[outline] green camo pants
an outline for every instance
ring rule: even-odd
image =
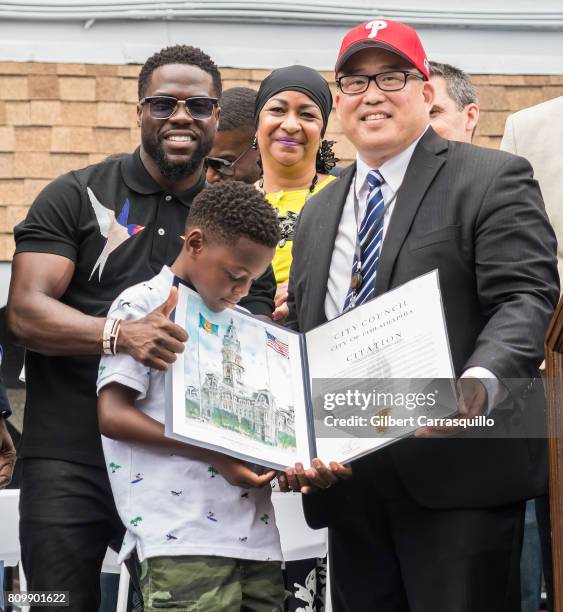
[[[282,612],[285,594],[280,562],[266,561],[253,561],[211,556],[150,557],[141,564],[141,584],[145,607],[145,612],[151,612],[164,609],[176,612]]]

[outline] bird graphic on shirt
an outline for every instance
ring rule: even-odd
[[[87,187],[87,192],[99,226],[101,235],[107,239],[103,249],[94,266],[90,275],[89,280],[91,279],[97,269],[98,271],[98,277],[101,281],[101,276],[109,255],[130,238],[143,230],[145,227],[137,224],[129,224],[128,219],[130,207],[130,203],[127,198],[117,218],[115,211],[104,206],[97,198],[90,187]]]
[[[171,533],[167,533],[169,534],[166,534],[166,540],[168,541],[177,540],[178,538],[172,534]]]
[[[207,519],[214,522],[218,522],[218,520],[215,516],[215,513],[210,511],[209,511],[206,516]]]

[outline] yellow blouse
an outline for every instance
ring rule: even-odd
[[[288,192],[280,191],[266,194],[266,198],[275,210],[277,211],[280,223],[281,239],[276,249],[272,264],[276,280],[279,285],[289,279],[289,272],[292,260],[291,253],[295,222],[305,203],[310,189],[303,189]],[[314,195],[337,177],[331,175],[316,185],[312,193]]]

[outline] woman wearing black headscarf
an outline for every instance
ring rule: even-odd
[[[331,182],[336,177],[327,175],[336,162],[329,143],[323,140],[332,106],[332,96],[327,82],[318,72],[308,67],[296,65],[275,70],[262,82],[255,102],[256,141],[261,160],[263,174],[258,185],[272,206],[277,209],[280,221],[281,237],[273,262],[278,288],[274,318],[280,321],[286,317],[287,283],[289,274],[294,225],[301,210],[310,197]],[[285,569],[286,587],[290,594],[286,603],[286,611],[291,612],[303,610],[314,612],[323,610],[326,581],[326,559],[311,558],[288,562]],[[295,512],[302,512],[300,502],[296,505]]]
[[[296,65],[274,70],[261,84],[255,103],[256,141],[260,156],[263,172],[259,185],[273,207],[277,209],[280,220],[281,238],[273,262],[278,288],[274,318],[281,321],[286,315],[287,284],[291,262],[291,251],[295,221],[307,200],[335,178],[327,174],[336,162],[330,147],[331,143],[323,140],[332,106],[332,96],[327,82],[318,72],[305,66]]]

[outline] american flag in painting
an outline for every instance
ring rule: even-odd
[[[289,358],[289,354],[288,345],[277,338],[273,335],[266,331],[267,341],[267,346],[273,349],[274,351],[283,356]]]

